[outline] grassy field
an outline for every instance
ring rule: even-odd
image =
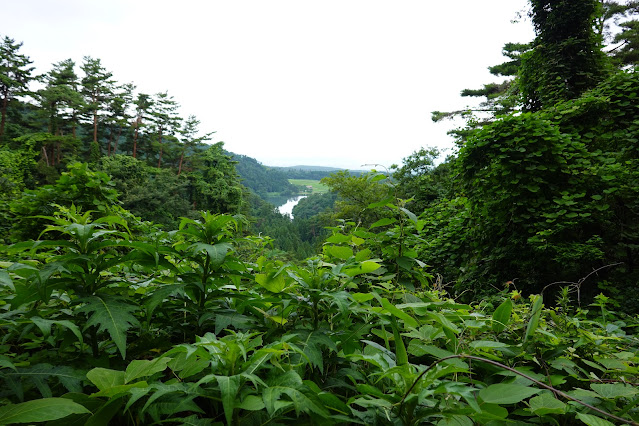
[[[329,188],[325,185],[321,184],[319,180],[299,179],[289,179],[289,182],[294,185],[301,186],[311,186],[313,189],[312,194],[322,194],[328,192]]]

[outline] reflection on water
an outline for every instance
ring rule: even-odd
[[[282,196],[280,195],[274,195],[272,196],[268,196],[264,198],[265,200],[276,207],[278,207],[285,204],[288,200],[294,197],[295,196],[289,195]]]
[[[293,217],[292,212],[293,208],[297,205],[300,200],[307,197],[306,195],[301,195],[303,196],[297,196],[290,198],[288,198],[286,202],[278,207],[278,210],[281,214],[286,215],[290,215],[292,219]]]

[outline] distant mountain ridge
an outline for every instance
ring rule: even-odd
[[[345,169],[333,167],[317,166],[301,165],[297,165],[295,166],[277,167],[273,167],[277,169],[287,170],[287,169],[307,171],[319,171],[330,172],[334,171],[345,170]]]
[[[236,163],[236,171],[240,176],[244,185],[265,200],[268,196],[276,193],[282,195],[291,195],[297,192],[298,189],[287,180],[290,179],[302,179],[319,180],[330,175],[335,172],[346,171],[353,175],[359,175],[367,172],[364,170],[350,170],[336,167],[301,165],[285,167],[272,167],[264,165],[254,158],[244,155],[225,151]]]
[[[367,170],[359,170],[342,168],[334,167],[321,166],[301,165],[295,165],[297,166],[276,167],[272,167],[272,168],[284,170],[293,170],[312,171],[333,172],[338,171],[347,170],[354,173],[365,173]]]

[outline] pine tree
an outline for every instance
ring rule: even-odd
[[[180,119],[176,112],[179,106],[172,96],[168,96],[168,92],[156,93],[150,112],[151,119],[154,131],[157,137],[157,141],[159,145],[159,150],[157,167],[161,168],[163,152],[163,138],[169,135],[173,135],[179,125]]]
[[[85,116],[92,122],[93,132],[93,143],[98,145],[98,124],[101,114],[103,114],[107,107],[107,103],[114,90],[114,81],[111,80],[112,74],[103,67],[100,60],[85,56],[81,68],[85,75],[82,79],[82,93],[84,97],[86,105],[84,111]]]
[[[7,112],[10,101],[17,96],[29,94],[28,85],[33,78],[31,74],[34,68],[29,66],[32,62],[29,57],[18,52],[24,43],[16,43],[15,40],[5,36],[0,43],[0,112],[1,116],[0,121],[0,142],[5,132]]]
[[[134,103],[135,105],[135,120],[133,124],[134,130],[133,144],[132,151],[132,157],[137,159],[138,144],[140,137],[140,129],[147,125],[145,122],[148,118],[149,110],[152,105],[152,100],[149,94],[139,93]]]

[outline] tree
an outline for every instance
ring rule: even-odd
[[[597,0],[531,0],[530,14],[536,35],[533,45],[533,49],[522,56],[522,62],[519,74],[519,87],[521,91],[524,108],[533,112],[545,106],[550,106],[559,101],[576,98],[585,91],[594,87],[608,75],[609,69],[606,56],[602,51],[602,38],[595,30],[598,20],[602,13],[601,3]]]
[[[128,110],[133,101],[133,91],[136,87],[131,83],[117,86],[109,100],[107,109],[108,113],[107,121],[109,125],[109,139],[106,153],[110,156],[116,155],[123,128],[129,124],[132,118]],[[115,138],[114,145],[111,144]]]
[[[114,82],[111,78],[112,74],[103,67],[100,59],[95,59],[89,56],[84,56],[81,68],[85,75],[82,79],[82,91],[85,101],[85,107],[84,111],[86,116],[89,117],[93,128],[93,144],[98,145],[98,124],[100,116],[107,108],[107,103],[114,90],[113,88]]]
[[[134,135],[133,139],[132,156],[133,158],[137,158],[138,143],[140,136],[140,129],[146,126],[145,122],[148,118],[149,111],[153,103],[149,94],[139,93],[134,103],[135,105],[135,120],[133,124],[134,128]]]
[[[150,117],[153,130],[156,135],[159,148],[157,168],[161,168],[163,151],[163,138],[167,135],[173,135],[178,127],[181,120],[176,112],[179,106],[172,96],[168,96],[168,92],[163,92],[155,95],[150,111]]]
[[[217,213],[240,213],[242,206],[243,188],[231,157],[225,154],[222,142],[218,142],[198,154],[194,159],[197,163],[197,167],[185,177],[189,180],[188,194],[193,209],[206,210]]]
[[[334,217],[338,219],[351,220],[366,226],[370,225],[380,219],[388,216],[389,212],[379,208],[370,209],[369,207],[372,203],[376,203],[387,198],[389,194],[389,190],[388,186],[380,184],[377,173],[370,173],[357,176],[351,175],[349,171],[343,170],[322,179],[321,182],[326,185],[339,196],[334,207]]]
[[[409,156],[403,159],[402,167],[395,165],[391,167],[394,171],[392,177],[396,184],[398,191],[398,196],[404,199],[411,199],[410,209],[414,211],[419,212],[424,211],[429,205],[452,192],[452,185],[450,171],[452,163],[452,159],[436,166],[436,159],[440,156],[440,152],[435,148],[422,148]]]
[[[604,14],[606,21],[602,26],[602,31],[611,44],[616,45],[608,51],[613,63],[619,67],[628,67],[639,63],[639,1],[633,0],[622,4],[615,1],[604,1]],[[615,33],[611,28],[620,28],[619,32]]]
[[[179,133],[182,139],[181,143],[182,147],[178,167],[178,177],[181,174],[184,160],[187,150],[192,150],[197,146],[207,140],[211,140],[211,135],[216,132],[211,132],[201,136],[195,136],[197,135],[200,122],[194,115],[190,115],[180,128]]]
[[[29,94],[28,85],[32,78],[31,74],[34,68],[29,66],[32,62],[28,56],[18,53],[24,43],[16,43],[15,40],[5,36],[0,43],[0,112],[1,116],[0,121],[0,141],[2,140],[5,130],[7,111],[10,102],[14,97]]]
[[[62,151],[76,145],[75,139],[77,122],[77,112],[83,107],[83,100],[78,90],[79,81],[74,69],[75,63],[70,58],[54,64],[50,72],[41,77],[47,85],[36,93],[42,109],[46,112],[48,124],[48,132],[54,136],[50,145],[50,153],[43,152],[46,156],[47,165],[59,164],[62,160]],[[71,136],[66,135],[67,124],[70,124]]]

